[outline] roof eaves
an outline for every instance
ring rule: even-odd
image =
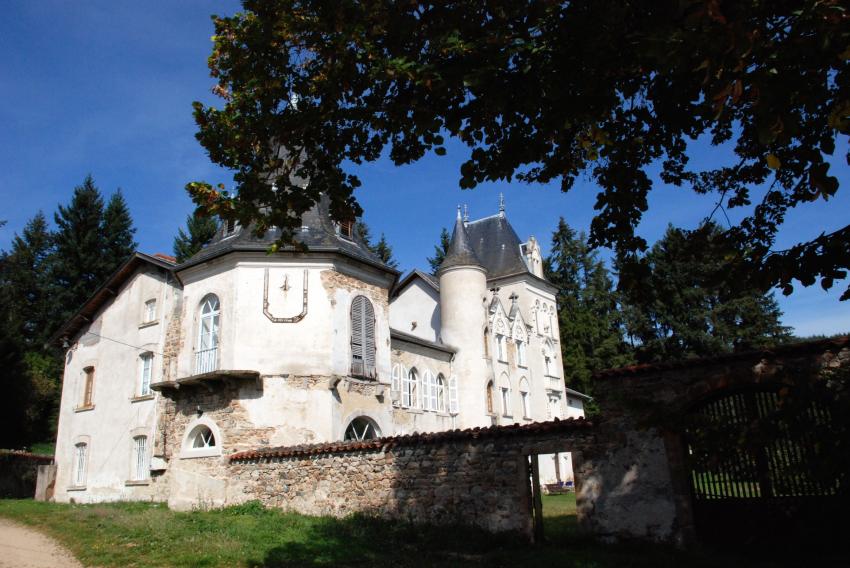
[[[435,342],[428,340],[391,328],[390,329],[390,334],[391,338],[405,342],[414,344],[432,349],[446,353],[452,354],[456,353],[458,349],[450,345]]]

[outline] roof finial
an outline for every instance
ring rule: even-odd
[[[457,207],[457,219],[459,222],[462,218],[461,213],[461,205],[458,204]]]
[[[504,197],[503,193],[499,193],[499,214],[504,217],[505,209],[505,204]]]
[[[464,209],[463,220],[465,224],[468,223],[469,219],[469,211],[468,204],[464,204]]]

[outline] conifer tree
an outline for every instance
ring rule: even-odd
[[[50,327],[51,334],[75,312],[115,268],[104,252],[108,248],[106,239],[102,233],[104,218],[104,204],[100,193],[89,174],[81,185],[76,187],[70,203],[66,206],[60,205],[54,217],[56,228],[54,253],[51,259],[51,272],[56,312],[54,322]]]
[[[544,268],[547,278],[558,288],[557,299],[561,346],[566,384],[572,388],[590,394],[593,390],[590,379],[593,372],[608,368],[622,366],[631,362],[631,352],[624,340],[624,333],[612,281],[604,264],[589,246],[585,233],[578,234],[561,218],[552,237],[552,252],[544,261]]]
[[[110,198],[104,211],[103,228],[103,235],[106,242],[106,248],[104,252],[106,265],[117,269],[136,250],[137,244],[133,239],[136,230],[133,226],[133,222],[126,202],[119,188]]]
[[[49,263],[52,246],[52,238],[47,226],[46,218],[42,212],[38,212],[25,226],[20,236],[16,234],[13,239],[11,251],[7,256],[3,267],[5,284],[10,302],[7,313],[8,320],[5,325],[10,325],[19,335],[28,348],[40,348],[48,339],[44,332],[54,315],[49,292]]]
[[[736,276],[742,256],[719,226],[709,223],[692,232],[669,227],[665,234],[638,263],[618,261],[620,271],[630,271],[629,286],[623,288],[624,310],[629,334],[638,345],[637,354],[641,361],[673,360],[696,356],[709,356],[731,351],[751,349],[786,341],[790,338],[789,329],[781,324],[782,313],[772,293],[749,286]]]
[[[449,245],[451,240],[451,236],[445,226],[441,231],[439,244],[434,246],[434,257],[427,257],[427,260],[431,268],[431,273],[435,275],[443,261],[448,251]]]
[[[382,232],[379,242],[376,244],[371,243],[371,231],[368,225],[362,219],[356,222],[356,228],[357,232],[364,243],[369,250],[380,258],[382,262],[391,268],[396,269],[399,263],[393,258],[392,248],[386,240],[385,236]]]
[[[218,228],[218,224],[214,218],[205,216],[193,215],[188,215],[186,221],[186,230],[178,229],[178,235],[174,238],[173,247],[173,252],[178,263],[182,263],[190,258],[199,251],[213,238]]]
[[[379,241],[374,247],[370,247],[373,252],[389,267],[394,269],[398,269],[398,263],[394,258],[392,248],[387,241],[384,234],[382,233]]]

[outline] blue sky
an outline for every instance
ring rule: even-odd
[[[191,101],[217,104],[206,65],[213,29],[209,14],[231,14],[240,8],[238,2],[187,0],[179,2],[84,2],[18,0],[5,3],[0,30],[0,159],[0,218],[9,221],[0,231],[0,248],[8,249],[12,237],[39,208],[50,216],[89,172],[106,195],[122,187],[138,229],[136,239],[144,252],[171,252],[172,238],[193,206],[182,188],[190,180],[231,183],[226,173],[212,164],[194,137],[195,127],[191,114]],[[588,230],[596,191],[589,179],[580,180],[572,191],[564,195],[556,187],[501,183],[483,185],[469,192],[458,189],[458,168],[465,156],[464,148],[450,144],[447,157],[428,157],[414,165],[398,168],[384,160],[358,168],[363,184],[358,196],[375,236],[385,232],[403,268],[425,267],[442,226],[451,226],[457,204],[468,204],[473,219],[497,212],[499,192],[504,192],[509,219],[522,239],[533,233],[546,246],[560,215],[576,229]],[[850,331],[850,302],[838,303],[841,285],[827,294],[818,287],[798,288],[790,298],[778,296],[786,321],[801,335]],[[832,167],[843,187],[837,198],[791,212],[780,235],[778,248],[845,226],[850,218],[850,168],[838,158]],[[650,209],[638,231],[652,243],[670,223],[692,228],[713,209],[714,200],[685,190],[660,186],[650,195]],[[723,157],[723,152],[698,144],[691,153],[695,163],[708,165]],[[844,140],[835,155],[841,156],[847,148]]]

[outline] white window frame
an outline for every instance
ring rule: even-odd
[[[401,364],[397,363],[392,366],[391,392],[392,391],[398,394],[401,392],[402,378],[404,374],[404,368]]]
[[[437,410],[436,390],[437,392],[436,379],[430,369],[426,369],[423,373],[422,381],[423,387],[423,402],[422,406],[424,410],[433,411]]]
[[[146,301],[144,305],[143,323],[154,323],[157,319],[157,300],[153,298]]]
[[[507,347],[506,336],[502,334],[496,334],[497,351],[497,355],[498,361],[503,362],[507,362]]]
[[[522,367],[527,367],[526,354],[526,343],[523,341],[516,340],[517,350],[517,366]]]
[[[524,377],[520,381],[519,385],[523,414],[523,418],[527,419],[531,419],[530,396],[530,392],[528,382]]]
[[[419,374],[415,367],[408,369],[403,378],[402,385],[402,406],[408,408],[419,408],[421,396],[420,393],[420,383]]]
[[[73,487],[85,487],[87,479],[88,453],[88,442],[79,442],[75,444],[74,457],[74,468]]]
[[[197,345],[195,361],[195,374],[201,374],[218,370],[218,352],[220,335],[221,315],[221,302],[216,294],[207,294],[201,302]]]
[[[190,424],[186,429],[181,447],[180,458],[198,458],[218,456],[222,454],[223,440],[220,431],[215,422],[205,417],[201,417]],[[212,434],[212,438],[213,444],[201,447],[195,447],[194,442],[203,427],[209,430]]]
[[[144,435],[137,435],[132,438],[133,443],[131,471],[131,481],[146,481],[149,479],[150,469],[148,454],[148,437]]]
[[[447,386],[445,378],[442,374],[438,374],[435,385],[436,405],[436,412],[445,413],[447,409],[446,398],[447,390]]]
[[[453,415],[459,413],[459,400],[457,378],[454,374],[449,379],[448,383],[449,401],[449,413]]]
[[[146,352],[140,355],[140,378],[138,396],[143,397],[148,396],[152,394],[151,386],[153,375],[154,354],[151,352]]]
[[[501,386],[500,388],[502,411],[502,417],[511,417],[510,408],[510,388],[505,386]]]

